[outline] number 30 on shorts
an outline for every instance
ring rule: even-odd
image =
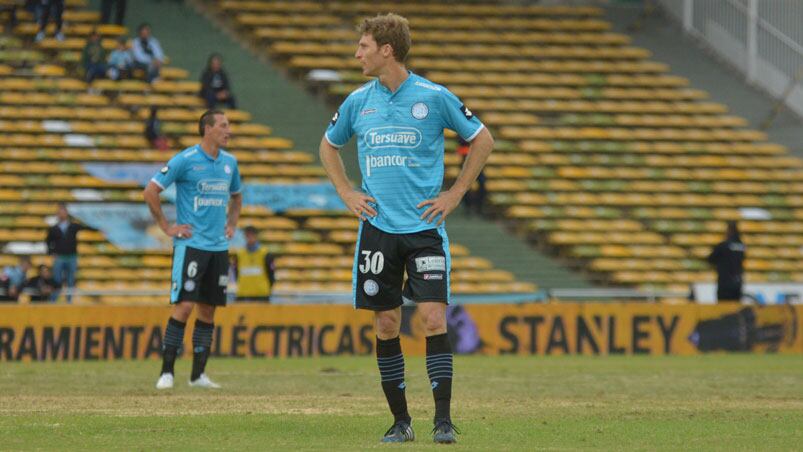
[[[364,262],[360,264],[359,269],[362,274],[367,273],[380,274],[384,266],[384,254],[380,251],[373,252],[371,251],[362,251]]]

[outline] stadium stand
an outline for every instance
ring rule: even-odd
[[[720,240],[727,220],[739,220],[747,246],[746,279],[751,282],[803,280],[803,209],[800,179],[803,163],[782,146],[767,142],[765,133],[748,129],[746,120],[728,114],[726,106],[707,100],[707,93],[691,88],[687,79],[672,75],[667,65],[649,60],[649,51],[631,46],[628,36],[611,32],[599,8],[455,3],[386,3],[347,1],[316,2],[209,0],[204,3],[226,18],[227,25],[316,90],[326,92],[333,105],[365,81],[355,58],[355,26],[362,17],[392,10],[409,18],[415,43],[407,64],[411,69],[450,88],[493,129],[498,144],[486,170],[490,200],[497,214],[540,249],[564,258],[602,284],[687,290],[689,283],[716,279],[705,259],[712,246]],[[447,175],[453,179],[459,170],[459,157],[447,153]],[[476,32],[477,17],[482,17],[483,30]]]
[[[162,78],[151,85],[138,79],[117,81],[99,79],[88,85],[81,79],[76,66],[85,37],[97,26],[106,47],[114,48],[116,38],[129,32],[123,27],[98,24],[98,12],[87,10],[86,0],[68,0],[65,13],[67,41],[46,40],[32,44],[36,29],[31,15],[21,11],[13,36],[0,38],[0,128],[2,159],[0,173],[0,201],[3,205],[0,217],[0,267],[17,264],[17,253],[31,253],[35,264],[50,264],[50,259],[39,246],[58,202],[75,204],[142,203],[140,184],[134,181],[112,181],[89,174],[84,163],[139,163],[162,164],[176,151],[197,143],[197,120],[203,110],[203,101],[197,95],[199,82],[187,80],[188,71],[167,65],[161,72]],[[240,224],[259,227],[262,240],[277,257],[276,292],[297,293],[346,293],[351,291],[351,269],[358,222],[347,212],[312,210],[274,212],[263,206],[245,205]],[[76,300],[85,303],[163,303],[169,285],[170,251],[133,250],[116,247],[102,232],[84,231],[80,232],[78,289],[96,293]],[[250,115],[244,111],[227,111],[234,132],[229,147],[239,159],[244,182],[287,183],[323,182],[326,175],[310,153],[296,150],[291,140],[273,136],[269,126],[250,122]],[[511,273],[493,268],[488,260],[474,256],[464,247],[453,243],[452,289],[457,294],[510,293],[533,293],[535,285],[515,281]],[[159,115],[173,151],[163,152],[150,149],[144,135],[144,122],[152,105],[160,106]],[[132,297],[114,291],[145,294]]]

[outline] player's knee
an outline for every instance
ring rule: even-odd
[[[377,316],[376,326],[377,330],[376,334],[381,338],[390,338],[395,337],[398,333],[400,326],[398,320],[391,316]]]
[[[441,311],[434,310],[426,313],[423,317],[424,328],[428,334],[435,334],[444,332],[446,329],[446,322],[445,317]]]

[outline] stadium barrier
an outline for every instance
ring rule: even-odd
[[[716,351],[803,353],[803,306],[677,305],[614,303],[582,303],[577,304],[529,303],[525,304],[450,305],[447,317],[455,352],[465,354],[511,355],[558,355],[673,354],[686,355]],[[0,310],[0,361],[51,361],[129,359],[157,359],[160,355],[163,328],[170,311],[165,307],[87,306],[2,306]],[[215,356],[269,358],[373,354],[374,338],[371,313],[340,305],[285,305],[237,304],[217,312],[213,351]],[[407,356],[422,356],[426,351],[422,324],[414,307],[406,305],[401,337]],[[191,336],[189,332],[185,337],[185,348],[189,351]]]

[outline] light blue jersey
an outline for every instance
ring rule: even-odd
[[[175,155],[151,180],[163,189],[176,183],[176,198],[177,224],[189,224],[192,228],[192,238],[174,238],[174,245],[183,245],[206,251],[223,251],[228,249],[228,240],[225,236],[225,227],[227,220],[227,208],[230,194],[241,192],[241,180],[236,158],[231,154],[221,149],[216,160],[206,154],[198,144]]]
[[[375,227],[389,233],[411,233],[435,228],[434,223],[427,223],[419,218],[428,206],[417,208],[419,202],[437,197],[441,189],[444,172],[444,128],[454,130],[466,141],[472,141],[484,126],[458,98],[445,88],[410,72],[408,77],[393,94],[376,79],[362,86],[347,97],[333,118],[325,134],[326,140],[333,146],[339,148],[346,144],[353,135],[357,135],[358,158],[362,175],[362,190],[376,200],[377,217],[367,219]]]

